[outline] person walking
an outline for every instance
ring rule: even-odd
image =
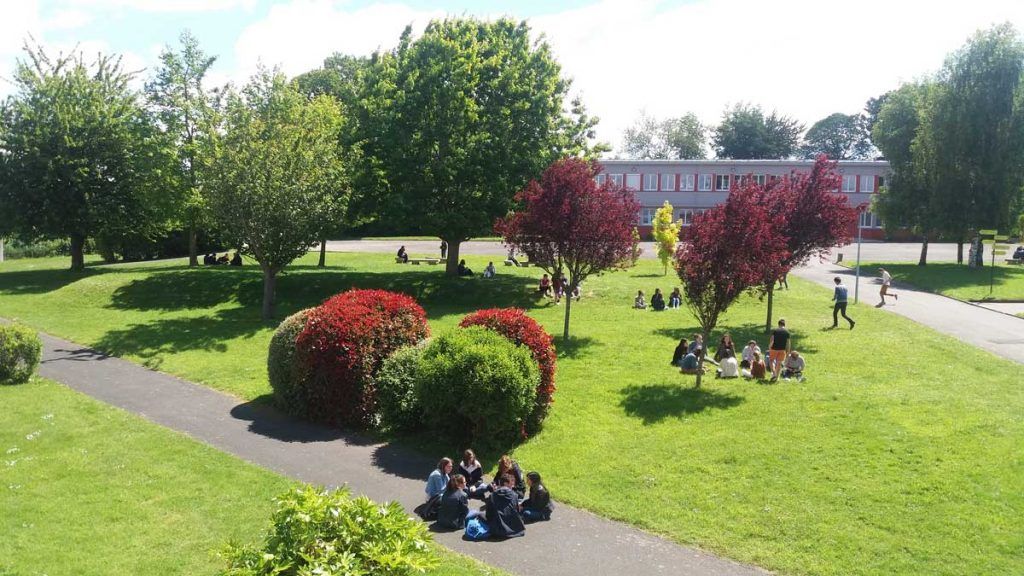
[[[892,278],[888,271],[883,268],[878,268],[882,275],[882,285],[880,289],[880,295],[881,301],[879,306],[883,306],[886,304],[885,300],[885,296],[889,295],[898,300],[898,294],[889,292],[891,285]]]
[[[847,315],[848,295],[848,291],[847,286],[843,285],[840,277],[834,277],[835,286],[833,300],[835,302],[833,310],[833,325],[830,327],[834,329],[838,327],[838,316],[840,312],[845,320],[849,321],[851,331],[855,325],[855,321]]]
[[[780,318],[776,329],[772,330],[769,342],[769,367],[772,372],[771,382],[777,381],[783,363],[789,351],[791,336],[786,326],[785,320]]]
[[[448,245],[446,241],[442,239],[440,246],[440,260],[446,260],[447,256],[448,249]]]

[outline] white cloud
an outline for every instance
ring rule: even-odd
[[[257,0],[70,0],[69,4],[86,9],[97,10],[123,9],[159,13],[225,11],[239,8],[249,10],[255,6]]]
[[[45,26],[47,30],[70,30],[80,28],[90,23],[93,19],[93,15],[83,10],[71,9],[65,10],[58,10],[45,19]]]

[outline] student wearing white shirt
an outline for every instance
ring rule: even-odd
[[[755,340],[750,340],[741,353],[742,365],[747,368],[750,368],[754,359],[755,352],[760,354],[761,350]]]
[[[717,373],[720,378],[737,378],[740,376],[738,363],[732,350],[733,349],[726,349],[723,353]]]
[[[883,268],[879,268],[882,275],[882,285],[880,289],[880,293],[881,301],[880,306],[885,306],[885,296],[888,295],[898,300],[898,295],[889,291],[891,284],[891,276],[888,271]]]

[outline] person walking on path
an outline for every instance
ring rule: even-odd
[[[440,246],[440,260],[446,260],[447,256],[448,249],[448,245],[446,241],[442,239]]]
[[[778,327],[771,332],[769,344],[769,366],[772,372],[771,382],[777,381],[780,372],[784,361],[789,352],[790,342],[790,334],[786,327],[785,319],[778,319]]]
[[[840,312],[845,320],[849,321],[851,331],[855,325],[855,321],[846,314],[848,302],[848,290],[846,286],[842,284],[841,278],[837,276],[834,279],[835,286],[833,299],[835,303],[833,311],[833,325],[830,327],[834,329],[838,327],[838,316]]]
[[[898,294],[890,292],[888,291],[891,286],[891,276],[887,270],[883,268],[878,268],[881,273],[882,285],[880,289],[880,295],[881,301],[879,306],[883,306],[886,304],[885,300],[885,296],[890,295],[898,301]]]

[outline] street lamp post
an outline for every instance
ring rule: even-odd
[[[860,260],[861,256],[862,230],[861,222],[864,209],[862,205],[858,213],[857,228],[857,251],[855,271],[855,291],[854,304],[858,303],[859,299]]]

